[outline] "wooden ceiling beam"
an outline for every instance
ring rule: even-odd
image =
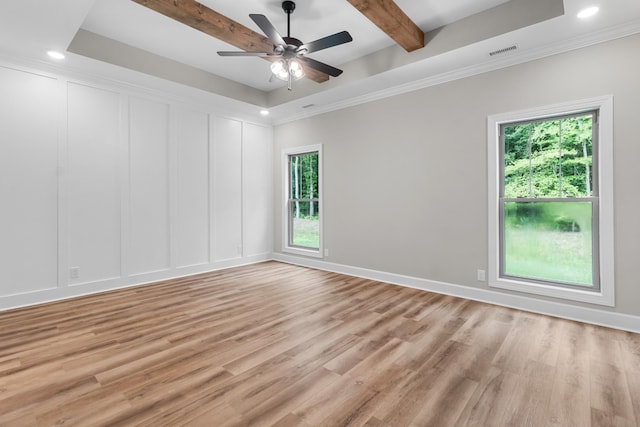
[[[406,51],[410,52],[424,47],[424,33],[400,8],[393,0],[347,0],[372,22],[382,30],[398,44],[403,47]]]
[[[202,32],[240,49],[247,51],[260,52],[271,52],[274,46],[267,37],[250,29],[239,23],[199,3],[195,0],[131,0],[137,3]],[[329,80],[328,75],[306,67],[305,72],[306,77],[319,83]]]

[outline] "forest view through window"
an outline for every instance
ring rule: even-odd
[[[289,229],[288,238],[288,246],[316,250],[320,248],[319,187],[319,154],[316,150],[308,153],[292,154],[288,156],[288,225]]]
[[[500,276],[534,281],[563,286],[598,289],[598,196],[597,161],[594,157],[597,131],[597,110],[583,113],[525,122],[501,124],[500,133],[502,145],[500,178]]]

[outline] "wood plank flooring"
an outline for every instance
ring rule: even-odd
[[[467,426],[640,426],[640,335],[613,330],[347,276],[273,262],[264,263],[0,313],[0,426],[17,426]]]

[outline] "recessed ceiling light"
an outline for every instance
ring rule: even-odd
[[[269,111],[267,110],[261,110],[260,113],[261,115],[265,116],[269,115]]]
[[[585,19],[594,15],[599,11],[599,7],[595,6],[591,6],[581,10],[577,15],[577,17],[581,19]]]
[[[54,59],[60,60],[65,58],[65,55],[59,52],[55,51],[48,51],[47,53],[49,57],[53,58]]]

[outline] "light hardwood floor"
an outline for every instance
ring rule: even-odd
[[[640,424],[640,335],[633,334],[372,281],[273,262],[269,262],[66,301],[0,313],[0,426],[103,426],[224,426],[228,425],[325,426],[359,425],[374,426],[632,426]]]

